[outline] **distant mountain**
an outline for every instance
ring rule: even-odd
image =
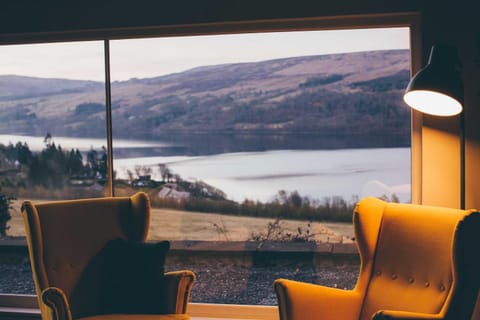
[[[366,136],[387,135],[410,136],[410,110],[402,103],[401,95],[409,80],[409,50],[393,50],[285,58],[260,62],[227,64],[198,67],[184,72],[145,79],[135,79],[112,83],[112,94],[114,133],[117,137],[139,138],[210,133],[257,135],[279,134],[358,135]],[[48,131],[54,136],[73,136],[94,137],[105,136],[104,89],[102,82],[56,79],[44,79],[9,75],[0,77],[0,133],[43,135]]]
[[[49,79],[10,75],[0,76],[0,101],[18,100],[30,98],[38,98],[44,96],[83,92],[94,89],[101,89],[104,84],[93,81],[84,81],[60,79]]]

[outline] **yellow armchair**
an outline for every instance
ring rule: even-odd
[[[150,218],[150,203],[146,193],[138,193],[130,197],[124,197],[89,199],[36,203],[24,201],[22,208],[34,281],[43,320],[67,320],[78,319],[101,320],[118,319],[143,320],[181,320],[188,319],[187,308],[190,292],[196,277],[192,271],[184,270],[165,273],[158,297],[166,307],[166,314],[105,314],[102,308],[101,286],[102,274],[94,262],[108,242],[118,238],[142,243],[146,241]],[[84,277],[87,272],[90,277]]]
[[[343,290],[283,279],[276,280],[274,286],[278,300],[280,319],[285,320],[363,320],[372,319],[376,320],[397,319],[407,320],[426,319],[445,319],[466,320],[471,319],[480,284],[480,257],[478,253],[480,245],[480,214],[471,210],[461,210],[419,205],[388,203],[375,198],[366,198],[359,202],[354,211],[354,227],[361,263],[357,284],[353,290]]]

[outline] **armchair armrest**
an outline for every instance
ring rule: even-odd
[[[303,320],[312,318],[313,314],[317,319],[328,320],[338,319],[349,320],[358,319],[361,307],[361,297],[355,290],[344,290],[290,280],[282,279],[277,279],[274,283],[274,288],[278,297],[279,311],[281,320]]]
[[[165,273],[167,281],[167,285],[166,285],[168,292],[167,296],[168,298],[168,313],[175,314],[179,314],[186,313],[187,305],[191,291],[193,285],[196,280],[196,275],[192,271],[188,270],[182,270],[178,271],[174,271]]]
[[[165,273],[166,279],[166,289],[168,293],[167,296],[168,313],[175,314],[179,314],[186,313],[187,305],[192,287],[196,279],[195,274],[189,270],[183,270]],[[39,307],[48,312],[42,312],[42,314],[47,314],[48,319],[43,320],[72,320],[72,316],[69,303],[66,294],[59,288],[53,287],[49,287],[42,291],[41,297],[42,305]]]
[[[42,312],[42,314],[46,314],[50,315],[50,319],[44,319],[47,320],[72,320],[71,310],[66,296],[64,292],[60,288],[52,287],[48,287],[42,291],[41,296],[41,300],[44,304],[39,306],[43,309],[47,307],[49,308],[48,312]]]
[[[372,318],[372,320],[440,320],[444,319],[444,315],[435,314],[431,314],[412,312],[401,311],[387,310],[383,310],[376,312]]]

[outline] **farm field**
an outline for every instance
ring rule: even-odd
[[[273,223],[274,219],[237,216],[208,213],[194,212],[165,209],[153,208],[149,233],[149,240],[192,240],[215,241],[245,241],[251,239],[252,234],[266,233],[269,223]],[[313,239],[320,242],[336,243],[341,242],[350,242],[353,235],[353,228],[351,223],[331,222],[312,222],[308,228],[309,221],[285,220],[280,220],[280,229],[296,234],[301,230],[303,234],[309,229]],[[23,221],[21,214],[21,200],[15,200],[12,204],[13,208],[10,212],[12,217],[8,224],[10,228],[7,232],[8,236],[20,237],[25,235]]]

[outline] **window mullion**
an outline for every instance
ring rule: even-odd
[[[114,190],[113,159],[112,136],[112,121],[111,92],[110,69],[110,57],[109,40],[104,40],[105,64],[105,84],[106,96],[105,94],[106,102],[105,106],[106,108],[106,122],[107,144],[107,152],[108,174],[109,196],[114,196]]]

